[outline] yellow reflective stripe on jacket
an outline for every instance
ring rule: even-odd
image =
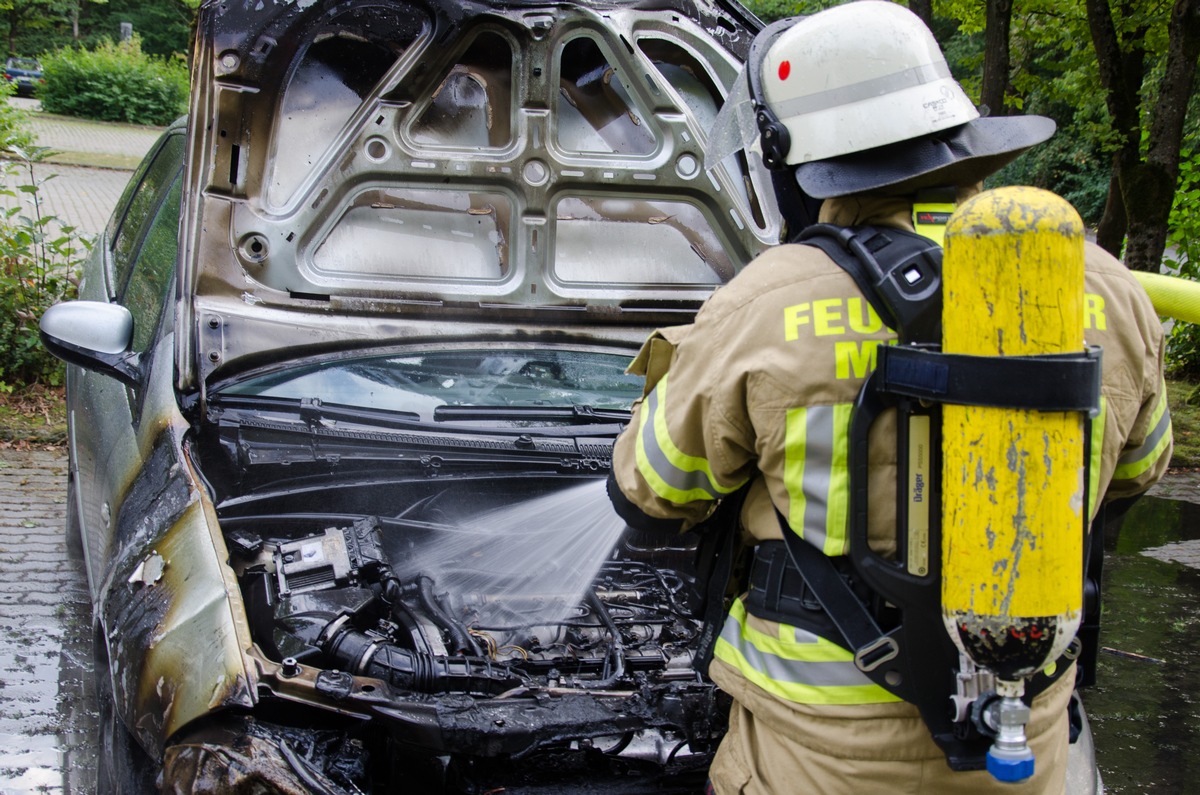
[[[845,555],[848,548],[847,532],[849,508],[849,427],[852,403],[789,409],[786,414],[784,479],[789,498],[788,523],[795,532],[829,556]]]
[[[637,468],[654,492],[663,499],[680,505],[699,500],[715,500],[738,489],[746,481],[730,486],[722,486],[713,475],[709,461],[705,458],[682,453],[671,438],[663,406],[666,401],[669,374],[665,374],[644,401],[641,412],[636,448]]]
[[[1128,480],[1136,478],[1154,466],[1171,442],[1171,433],[1172,429],[1170,415],[1167,405],[1165,381],[1160,387],[1159,397],[1151,418],[1151,428],[1145,441],[1138,448],[1126,452],[1119,457],[1113,477],[1114,480]]]
[[[1087,505],[1089,513],[1087,517],[1089,521],[1093,518],[1098,507],[1100,498],[1099,489],[1103,451],[1103,440],[1106,427],[1108,406],[1106,397],[1100,396],[1099,414],[1091,420],[1090,435],[1089,466],[1089,481],[1087,485]]]
[[[802,629],[781,624],[780,637],[775,639],[747,625],[744,603],[739,599],[734,602],[715,647],[714,655],[737,670],[750,681],[774,696],[797,703],[814,704],[869,704],[895,702],[901,700],[873,682],[855,666],[851,653],[832,642]]]

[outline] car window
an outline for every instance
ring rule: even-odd
[[[148,224],[155,218],[162,200],[181,172],[184,144],[184,135],[171,135],[164,143],[128,200],[127,207],[112,242],[112,285],[117,295],[122,295],[137,251]]]
[[[120,299],[133,315],[133,351],[143,352],[150,346],[154,330],[165,303],[165,294],[173,273],[178,251],[178,228],[182,181],[181,172],[177,171],[164,199],[158,207],[133,261],[129,279]]]
[[[248,379],[220,390],[222,394],[267,396],[296,399],[317,398],[326,403],[418,413],[427,420],[439,406],[492,406],[567,407],[581,405],[607,409],[625,409],[642,394],[643,378],[625,373],[631,359],[625,354],[546,348],[500,348],[481,350],[437,350],[319,362]]]

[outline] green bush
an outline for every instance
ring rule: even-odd
[[[30,132],[24,127],[26,120],[26,113],[8,102],[8,98],[15,94],[15,85],[6,81],[0,81],[0,151],[10,151],[13,147],[27,149],[33,145],[33,138]]]
[[[54,217],[43,212],[40,191],[43,181],[36,178],[32,164],[47,151],[31,145],[32,136],[24,126],[25,116],[4,102],[12,90],[7,84],[0,86],[0,150],[6,157],[0,164],[0,195],[7,197],[6,209],[0,209],[0,349],[5,353],[0,359],[0,392],[11,392],[14,388],[38,383],[50,385],[62,384],[63,366],[40,345],[37,324],[44,310],[58,301],[74,297],[77,269],[92,243]]]
[[[1166,252],[1163,259],[1164,264],[1180,276],[1193,280],[1200,280],[1200,155],[1185,150],[1181,155],[1179,179],[1170,218]],[[1182,378],[1195,379],[1200,376],[1200,325],[1176,321],[1172,327],[1167,341],[1166,368],[1171,375]]]
[[[91,247],[91,240],[78,234],[74,228],[63,224],[56,216],[44,214],[39,193],[44,180],[35,177],[33,164],[46,150],[8,146],[8,150],[19,162],[5,162],[0,170],[6,184],[17,186],[0,188],[0,194],[18,199],[14,206],[0,212],[0,349],[6,352],[0,359],[0,391],[9,392],[15,387],[36,384],[61,385],[64,367],[40,344],[38,321],[45,310],[55,303],[75,297],[78,268]]]
[[[105,40],[94,49],[63,49],[42,58],[43,74],[46,81],[38,95],[44,111],[99,120],[164,126],[185,112],[189,88],[187,69],[181,60],[164,60],[143,53],[137,36],[118,44]]]

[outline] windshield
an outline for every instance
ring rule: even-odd
[[[415,413],[429,421],[441,406],[590,407],[608,409],[628,409],[642,394],[642,378],[624,373],[631,359],[625,354],[570,350],[505,348],[501,349],[441,350],[323,361],[259,376],[222,389],[220,394],[301,399],[319,398],[323,403]]]

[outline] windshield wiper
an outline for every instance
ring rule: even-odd
[[[468,420],[487,421],[541,421],[583,424],[628,423],[632,414],[629,410],[617,409],[597,409],[587,405],[563,406],[457,406],[445,405],[434,409],[434,420],[439,422]]]
[[[221,395],[213,399],[212,404],[219,410],[254,411],[272,411],[293,413],[306,422],[333,421],[350,422],[390,427],[410,426],[422,419],[418,413],[409,411],[365,408],[333,403],[325,403],[317,398],[300,399],[260,396]]]

